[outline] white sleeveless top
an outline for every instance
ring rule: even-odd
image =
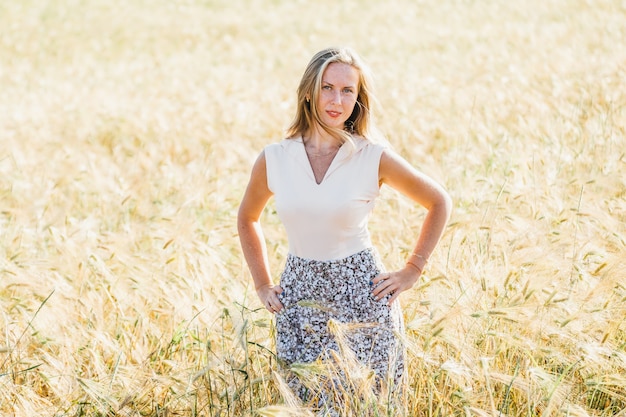
[[[290,253],[301,258],[324,261],[344,258],[372,246],[367,224],[375,199],[379,194],[379,164],[382,153],[385,147],[359,138],[354,138],[355,148],[349,142],[342,145],[327,171],[321,183],[317,184],[301,138],[289,139],[265,147],[264,152],[266,161],[267,183],[269,188],[274,194],[278,215],[286,230]]]

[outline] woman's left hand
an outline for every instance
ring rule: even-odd
[[[401,292],[405,291],[413,287],[421,275],[421,271],[409,265],[401,270],[394,272],[385,272],[378,275],[373,279],[372,284],[373,289],[372,293],[377,301],[382,299],[388,295],[391,295],[387,305],[390,305],[394,302]]]

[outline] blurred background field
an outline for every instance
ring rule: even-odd
[[[419,286],[403,296],[409,354],[406,414],[413,416],[626,416],[626,2],[615,0],[484,1],[436,0],[345,1],[219,0],[0,0],[0,414],[8,416],[210,416],[311,415],[280,390],[273,354],[271,316],[259,306],[240,252],[235,223],[236,211],[254,159],[264,145],[280,140],[293,114],[295,88],[311,55],[329,45],[352,45],[373,68],[379,102],[375,121],[397,151],[448,189],[455,203],[451,223]],[[417,234],[424,212],[386,188],[370,222],[373,238],[389,269],[401,266]],[[263,220],[274,274],[277,278],[287,249],[284,234],[270,205]]]

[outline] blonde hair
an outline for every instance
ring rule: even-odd
[[[371,139],[371,106],[375,101],[372,91],[372,82],[369,68],[365,64],[355,51],[349,48],[342,48],[332,47],[323,50],[314,55],[305,70],[297,90],[297,106],[295,118],[287,130],[287,137],[291,139],[304,135],[312,126],[319,126],[327,132],[342,142],[352,142],[352,134]],[[324,123],[321,119],[316,105],[321,89],[323,75],[326,69],[331,63],[342,63],[347,64],[355,68],[359,75],[358,93],[354,110],[346,122],[343,130],[331,127]]]

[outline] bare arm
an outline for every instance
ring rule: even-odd
[[[403,269],[396,272],[381,274],[372,281],[376,286],[373,293],[378,300],[391,293],[390,304],[397,298],[400,292],[410,289],[417,281],[432,252],[440,240],[450,216],[452,204],[448,193],[436,182],[415,169],[404,159],[392,151],[385,150],[381,157],[379,169],[379,178],[381,182],[386,184],[397,190],[428,210],[415,246]]]
[[[257,294],[267,309],[272,312],[278,312],[283,307],[276,295],[283,291],[279,286],[274,286],[272,282],[266,246],[260,222],[261,215],[268,201],[272,194],[267,185],[266,162],[264,153],[261,153],[253,166],[251,176],[238,211],[237,224],[240,241],[244,256],[252,276]]]

